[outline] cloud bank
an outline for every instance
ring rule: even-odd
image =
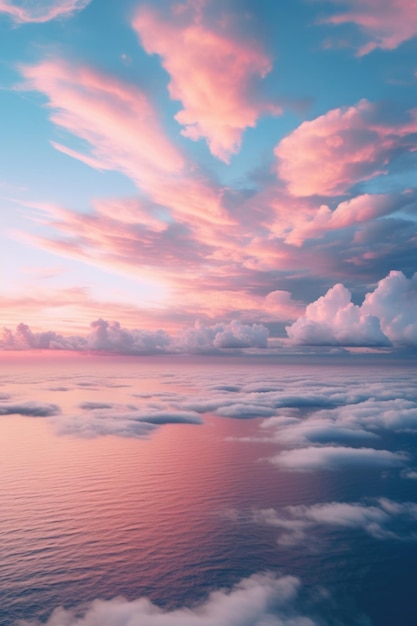
[[[185,329],[176,336],[172,336],[163,330],[152,331],[136,329],[124,329],[118,321],[109,322],[101,318],[90,324],[90,333],[85,336],[73,336],[65,337],[52,331],[34,332],[25,324],[19,324],[14,332],[9,329],[3,329],[3,336],[0,340],[0,350],[28,350],[32,349],[51,350],[93,351],[110,353],[127,354],[194,353],[218,352],[225,349],[266,348],[269,330],[261,324],[242,324],[238,319],[224,324],[206,325],[199,323]]]

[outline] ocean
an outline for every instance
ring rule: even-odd
[[[132,357],[65,354],[9,354],[1,356],[0,399],[0,623],[8,626],[20,624],[128,626],[310,626],[314,625],[413,626],[417,623],[416,575],[417,557],[417,384],[415,360],[384,355]]]

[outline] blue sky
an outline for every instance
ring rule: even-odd
[[[26,345],[14,329],[20,322],[29,325],[34,333],[83,334],[95,318],[117,321],[123,328],[175,333],[188,328],[227,328],[235,339],[245,325],[251,338],[259,325],[284,342],[318,345],[408,347],[417,345],[416,297],[416,228],[415,177],[417,142],[417,0],[301,0],[277,3],[248,0],[170,2],[61,0],[15,2],[0,1],[2,141],[0,192],[2,208],[2,323],[12,330],[2,344],[11,347]]]

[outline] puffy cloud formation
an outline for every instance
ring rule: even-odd
[[[3,335],[0,341],[0,349],[22,350],[31,349],[71,349],[80,350],[84,348],[86,344],[85,339],[78,337],[69,337],[65,338],[61,335],[53,331],[49,331],[34,333],[27,324],[21,323],[16,327],[15,333],[7,328],[3,329]]]
[[[152,331],[138,330],[127,330],[122,328],[118,322],[110,322],[100,319],[91,323],[91,332],[87,339],[88,349],[94,350],[127,353],[154,353],[166,350],[172,341],[169,335],[163,330]]]
[[[278,511],[271,509],[258,510],[254,514],[255,521],[278,528],[282,531],[278,538],[278,543],[282,545],[293,545],[307,540],[311,542],[311,533],[320,526],[343,530],[355,529],[362,530],[375,539],[417,539],[417,534],[414,529],[417,518],[417,504],[410,502],[399,503],[385,498],[381,498],[374,501],[367,501],[354,503],[338,502],[321,503],[308,506],[304,505],[290,506]],[[395,530],[398,523],[400,530]]]
[[[363,56],[378,48],[389,50],[393,50],[401,44],[417,35],[417,0],[345,0],[346,10],[328,18],[323,21],[336,25],[351,23],[357,25],[368,41],[358,49],[358,55]],[[340,0],[329,0],[339,5]]]
[[[319,623],[304,615],[300,606],[299,590],[301,585],[299,579],[289,576],[277,577],[271,574],[255,574],[244,579],[229,591],[223,590],[212,592],[206,601],[191,608],[181,608],[170,611],[164,611],[144,597],[131,602],[119,597],[109,601],[95,600],[90,604],[82,615],[77,611],[67,610],[61,607],[55,610],[44,626],[94,626],[98,624],[109,626],[242,626],[314,626]],[[39,622],[26,622],[20,622],[20,626],[40,626]]]
[[[378,106],[366,100],[361,100],[356,106],[334,109],[321,116],[310,121],[305,121],[279,143],[275,149],[275,154],[278,159],[278,175],[284,180],[291,195],[298,197],[317,195],[329,196],[343,193],[357,182],[367,180],[378,174],[383,173],[395,150],[408,151],[417,148],[413,135],[417,130],[417,110],[410,111],[408,119],[390,124],[382,121]]]
[[[194,327],[188,328],[179,335],[178,340],[178,344],[185,352],[199,352],[212,351],[213,349],[234,348],[251,348],[249,347],[263,348],[267,348],[268,330],[265,326],[258,324],[249,325],[243,324],[237,320],[234,320],[228,324],[217,324],[209,326],[197,322]]]
[[[393,345],[417,347],[417,273],[409,280],[400,271],[391,271],[389,275],[380,281],[374,291],[367,294],[361,307],[351,303],[351,293],[341,284],[337,284],[322,297],[307,306],[305,314],[290,326],[285,327],[292,343],[313,345],[380,346]]]
[[[358,467],[362,468],[366,467],[373,468],[396,468],[404,466],[409,457],[403,452],[396,453],[385,450],[379,450],[371,448],[353,448],[341,446],[328,446],[312,447],[300,448],[282,451],[277,455],[269,459],[271,463],[283,469],[297,471],[326,470],[334,470]]]
[[[259,44],[227,31],[231,21],[224,11],[214,25],[205,23],[202,10],[203,3],[177,4],[171,14],[162,13],[150,7],[141,7],[134,18],[133,25],[138,34],[145,49],[150,54],[157,54],[161,57],[163,66],[170,75],[169,92],[172,99],[181,101],[183,108],[174,118],[184,127],[182,134],[191,139],[206,138],[212,154],[227,162],[231,154],[238,151],[243,131],[248,127],[254,127],[259,116],[266,111],[276,114],[282,112],[278,106],[262,101],[256,81],[265,76],[272,68],[271,62]]]
[[[47,22],[56,18],[65,17],[83,9],[89,4],[91,0],[29,0],[20,5],[20,3],[6,0],[0,0],[0,13],[4,13],[10,16],[16,23],[40,23]]]
[[[278,415],[262,423],[261,427],[273,433],[274,440],[283,445],[302,446],[313,444],[321,444],[355,442],[365,439],[376,440],[383,431],[417,433],[417,406],[414,389],[409,395],[411,399],[406,399],[401,392],[397,398],[392,391],[382,395],[379,389],[374,387],[373,391],[376,397],[370,397],[361,401],[356,398],[350,398],[348,402],[335,408],[316,410],[310,415],[306,417],[296,412],[290,413],[280,410]]]
[[[0,349],[7,350],[48,349],[53,350],[100,351],[127,354],[153,354],[171,352],[180,352],[191,353],[219,351],[224,349],[267,348],[268,330],[265,326],[258,324],[246,325],[235,319],[229,323],[206,326],[198,322],[192,327],[186,328],[175,337],[162,330],[153,331],[134,329],[130,330],[122,327],[118,321],[109,322],[101,318],[91,323],[90,332],[86,337],[80,336],[65,337],[52,331],[35,333],[26,325],[22,323],[18,325],[14,333],[8,329],[3,329],[3,336],[0,340]]]

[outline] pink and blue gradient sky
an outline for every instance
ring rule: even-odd
[[[0,0],[1,104],[1,324],[8,328],[0,344],[3,348],[48,347],[115,349],[128,352],[263,347],[274,344],[404,347],[417,347],[417,176],[417,0],[289,0],[285,2],[245,0],[125,0]]]

